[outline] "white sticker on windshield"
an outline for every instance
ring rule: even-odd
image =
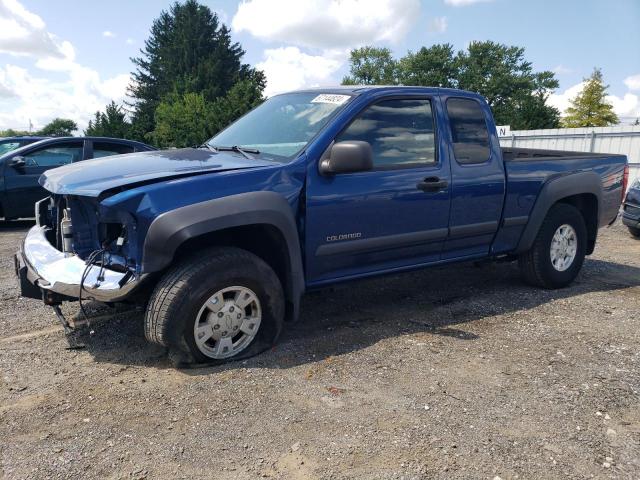
[[[313,99],[310,103],[325,103],[332,104],[341,105],[347,101],[350,97],[349,95],[331,94],[320,94]]]

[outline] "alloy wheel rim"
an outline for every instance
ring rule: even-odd
[[[564,224],[558,227],[552,238],[550,249],[550,257],[552,265],[556,270],[562,272],[567,270],[573,263],[577,254],[577,235],[575,230],[570,224]]]
[[[251,289],[241,286],[232,286],[219,290],[208,298],[198,312],[194,326],[194,339],[198,350],[206,356],[213,359],[224,359],[236,355],[247,347],[255,337],[259,329],[262,317],[261,305],[257,295]]]

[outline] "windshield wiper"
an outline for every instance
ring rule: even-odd
[[[215,147],[207,143],[204,143],[194,148],[202,149],[200,148],[205,148],[209,149],[209,150],[217,153],[218,151],[219,150]]]
[[[231,151],[236,152],[242,154],[245,158],[250,159],[254,159],[254,157],[248,154],[254,154],[256,155],[260,153],[258,149],[243,147],[235,145],[233,146],[213,146],[206,144],[210,147],[218,151]]]

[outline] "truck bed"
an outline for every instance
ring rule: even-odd
[[[603,226],[614,221],[618,213],[626,157],[622,155],[594,153],[506,147],[502,149],[506,179],[506,191],[503,215],[503,227],[495,239],[492,249],[493,253],[505,252],[512,245],[517,244],[542,189],[549,180],[574,173],[591,171],[601,178],[602,192],[600,208],[598,215],[598,226]]]
[[[504,162],[519,161],[544,160],[566,160],[579,158],[583,159],[588,157],[593,159],[600,158],[607,158],[613,156],[610,154],[595,153],[568,151],[525,148],[510,147],[501,147]]]

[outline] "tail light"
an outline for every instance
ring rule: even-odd
[[[625,165],[622,182],[622,201],[624,201],[625,195],[627,189],[629,177],[629,166]]]

